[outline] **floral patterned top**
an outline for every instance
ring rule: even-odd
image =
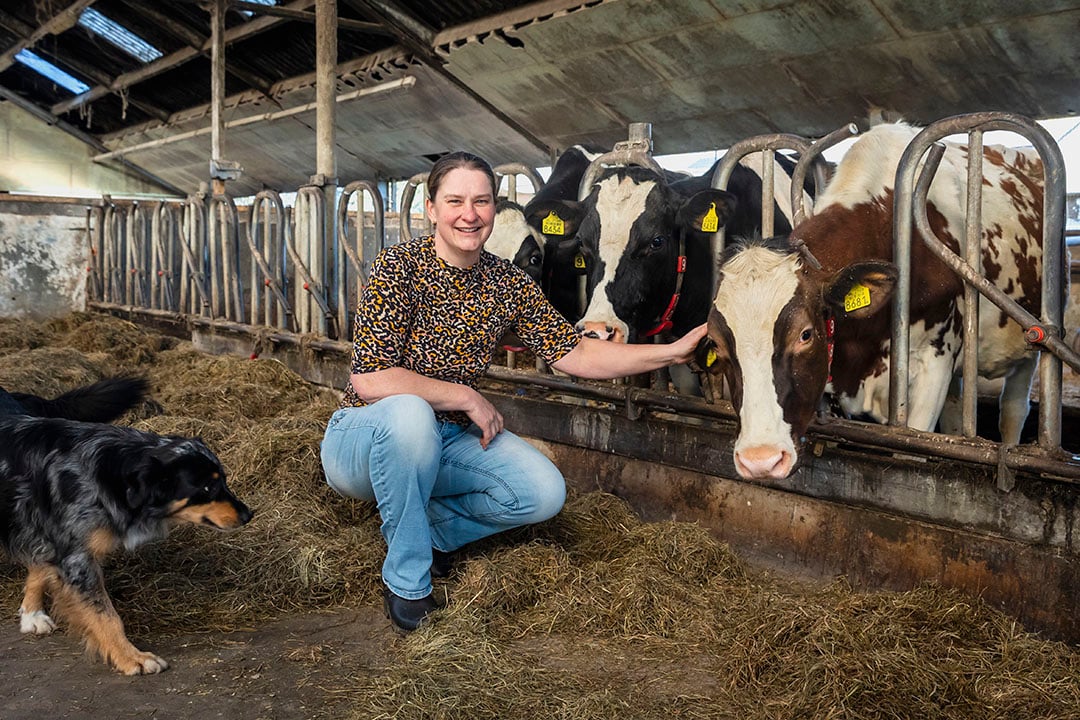
[[[507,330],[512,329],[535,354],[550,364],[567,355],[581,340],[574,327],[551,306],[536,283],[508,261],[485,251],[471,268],[463,269],[449,265],[436,256],[433,236],[425,236],[384,249],[373,262],[369,278],[360,299],[355,322],[352,373],[367,373],[399,366],[425,376],[472,387],[489,367],[494,348]],[[366,405],[348,383],[341,407]],[[437,413],[438,418],[466,425],[471,422],[463,411]]]

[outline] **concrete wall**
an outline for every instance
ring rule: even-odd
[[[43,122],[10,102],[0,102],[0,191],[83,197],[99,197],[103,194],[122,195],[160,195],[166,193],[162,188],[133,176],[114,165],[93,163],[92,158],[96,151],[76,138]]]
[[[86,206],[79,204],[44,202],[0,202],[0,317],[27,317],[37,319],[59,316],[85,308],[88,246],[85,237]]]

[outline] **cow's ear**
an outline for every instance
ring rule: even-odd
[[[715,342],[710,337],[706,336],[698,343],[693,358],[689,364],[690,369],[694,372],[719,373],[721,368]]]
[[[562,200],[546,200],[528,204],[525,213],[527,223],[550,239],[561,240],[572,238],[576,233],[584,214],[581,203],[576,201]]]
[[[711,233],[716,232],[727,223],[734,213],[737,205],[736,195],[722,190],[708,189],[697,193],[686,199],[678,210],[676,221],[681,228],[698,232]]]
[[[838,314],[858,319],[871,316],[886,306],[892,295],[897,278],[897,270],[894,264],[882,261],[867,261],[850,265],[834,273],[827,281],[823,289],[824,300]]]

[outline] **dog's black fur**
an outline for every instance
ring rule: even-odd
[[[0,387],[0,415],[17,415],[22,414],[43,417],[64,418],[88,422],[112,422],[142,402],[148,390],[148,383],[145,378],[120,376],[105,379],[71,390],[51,400],[25,393],[9,392]]]
[[[126,427],[56,418],[0,415],[0,542],[12,560],[27,566],[28,572],[20,622],[23,633],[49,634],[56,626],[44,609],[44,595],[51,595],[54,609],[85,637],[87,647],[124,674],[157,673],[169,667],[163,659],[134,647],[126,638],[122,624],[105,590],[100,561],[120,544],[131,550],[147,541],[164,537],[173,523],[194,522],[225,530],[245,524],[253,513],[229,491],[221,462],[200,439],[165,436]]]

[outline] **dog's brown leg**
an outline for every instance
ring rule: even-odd
[[[20,631],[25,634],[31,634],[43,635],[52,633],[56,628],[56,624],[44,610],[44,596],[47,587],[56,587],[59,578],[55,567],[47,565],[30,565],[28,571],[23,600],[19,609],[20,619]]]
[[[63,578],[55,599],[66,620],[83,635],[88,651],[96,654],[109,664],[126,675],[151,674],[160,672],[168,668],[168,663],[163,659],[151,653],[138,650],[127,638],[121,621],[106,592],[100,566],[86,555],[66,558],[61,567]]]

